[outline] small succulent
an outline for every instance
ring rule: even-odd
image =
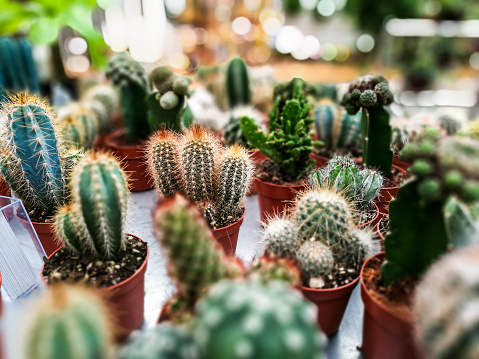
[[[251,101],[251,94],[247,66],[242,59],[237,57],[231,60],[228,65],[226,76],[226,90],[228,98],[229,105],[231,109],[241,105],[249,105]]]

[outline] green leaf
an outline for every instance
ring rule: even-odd
[[[40,18],[33,22],[30,28],[29,37],[30,40],[35,43],[49,44],[54,42],[58,38],[59,26],[57,19],[53,18]]]

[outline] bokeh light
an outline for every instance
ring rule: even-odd
[[[373,50],[375,45],[375,41],[373,37],[371,35],[367,34],[362,34],[364,35],[359,36],[356,42],[357,47],[360,52],[367,53]]]

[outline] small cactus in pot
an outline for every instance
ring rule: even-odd
[[[99,132],[99,123],[97,115],[92,111],[80,107],[72,110],[71,112],[64,116],[59,118],[59,123],[62,129],[62,134],[63,140],[66,146],[72,148],[79,148],[85,150],[91,149]]]
[[[226,91],[228,99],[230,109],[234,109],[238,106],[245,105],[249,105],[251,101],[251,93],[249,81],[247,65],[245,63],[241,58],[236,57],[229,62],[226,74]]]
[[[83,106],[96,114],[99,125],[99,134],[105,134],[111,131],[114,127],[113,118],[118,106],[118,97],[116,92],[111,86],[105,85],[96,85],[88,90],[82,98],[82,106]]]

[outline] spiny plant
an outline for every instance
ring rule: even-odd
[[[236,57],[229,62],[228,67],[226,73],[226,90],[228,98],[229,106],[232,109],[238,106],[245,105],[249,105],[251,101],[251,94],[247,66],[244,61],[240,57]]]
[[[360,121],[362,114],[361,109],[356,115],[350,115],[341,107],[329,100],[323,100],[315,107],[314,114],[315,121],[314,123],[316,136],[318,140],[323,142],[324,148],[329,150],[344,149],[355,149],[360,141],[360,134],[361,132]]]
[[[325,168],[313,170],[308,177],[308,182],[311,188],[322,187],[331,187],[338,191],[342,191],[349,198],[360,203],[372,202],[378,195],[381,189],[383,182],[383,178],[380,173],[372,169],[360,169],[351,158],[345,157],[337,156],[330,160]]]
[[[29,312],[29,321],[25,335],[25,356],[29,358],[44,359],[70,359],[87,358],[106,359],[111,357],[109,353],[112,342],[112,330],[108,311],[100,298],[91,291],[76,286],[52,285],[34,302],[35,306]]]
[[[150,86],[147,75],[141,65],[125,53],[121,53],[114,56],[110,61],[107,75],[112,81],[114,86],[120,89],[120,104],[122,109],[123,123],[125,130],[125,137],[127,142],[130,143],[148,138],[152,131],[148,121],[148,110],[146,100]]]
[[[404,147],[400,154],[400,158],[412,164],[408,171],[411,177],[406,184],[400,187],[396,198],[389,206],[390,232],[385,240],[385,245],[387,261],[383,265],[381,272],[382,278],[386,285],[409,276],[419,276],[440,256],[446,252],[451,242],[450,234],[447,228],[444,208],[449,199],[453,196],[465,203],[471,203],[479,200],[479,142],[468,138],[451,136],[446,138],[441,138],[438,130],[430,128],[418,135]]]
[[[299,232],[297,226],[291,221],[285,217],[273,217],[266,226],[262,235],[262,240],[265,244],[265,253],[277,255],[283,258],[293,257],[303,242],[302,237],[299,237]]]
[[[251,118],[260,128],[263,119],[261,114],[251,106],[239,106],[234,108],[231,112],[229,120],[224,129],[224,137],[226,145],[230,146],[235,144],[239,144],[245,147],[250,147],[247,140],[242,133],[240,120],[242,117],[246,117]]]
[[[320,144],[320,142],[313,142],[309,134],[311,124],[314,120],[309,117],[310,106],[306,99],[304,94],[305,82],[300,79],[294,79],[291,83],[281,88],[276,98],[275,105],[270,114],[270,127],[268,133],[263,133],[253,119],[246,117],[241,118],[241,123],[242,131],[249,144],[253,147],[258,149],[264,154],[279,165],[280,169],[286,174],[296,178],[300,178],[314,166],[314,161],[309,159],[314,144]]]
[[[349,91],[344,96],[341,103],[349,114],[356,114],[362,108],[361,127],[363,162],[367,167],[375,168],[387,176],[391,175],[392,162],[393,154],[390,148],[392,134],[389,122],[389,113],[385,110],[384,106],[390,105],[394,99],[392,94],[389,88],[388,81],[381,76],[371,76],[369,75],[358,78],[350,84]]]
[[[458,133],[461,129],[462,128],[462,124],[460,120],[456,118],[451,115],[446,114],[442,114],[444,115],[439,116],[438,121],[439,125],[442,129],[446,131],[447,135],[454,135]]]
[[[416,289],[414,299],[414,306],[413,310],[418,341],[431,359],[459,359],[474,358],[479,355],[479,345],[477,339],[477,328],[479,324],[476,313],[478,305],[477,289],[479,285],[477,274],[478,270],[479,246],[476,244],[453,252],[446,255],[433,265],[426,273]]]
[[[114,124],[112,120],[118,105],[118,95],[112,87],[107,85],[96,85],[89,89],[82,98],[82,105],[96,114],[99,124],[99,132],[102,134],[110,132],[113,128]]]
[[[73,172],[70,184],[71,188],[72,203],[59,209],[55,217],[55,231],[57,236],[67,247],[76,253],[102,259],[112,259],[123,249],[126,236],[124,232],[128,199],[128,187],[126,175],[122,170],[117,159],[112,156],[101,153],[90,153],[80,160]]]
[[[74,110],[67,115],[59,119],[59,123],[62,128],[62,135],[64,143],[68,147],[79,148],[84,150],[88,150],[92,148],[99,131],[99,125],[98,118],[95,113],[85,108],[79,108]]]
[[[288,283],[293,287],[300,285],[300,272],[294,261],[288,258],[266,256],[262,256],[253,261],[248,269],[248,275],[250,278],[257,277],[262,281],[266,283],[275,280],[283,281]]]
[[[316,322],[316,308],[297,293],[288,284],[277,281],[266,283],[259,281],[251,280],[247,281],[223,281],[212,288],[207,295],[197,305],[197,320],[194,326],[194,334],[202,357],[211,359],[228,358],[234,359],[273,358],[281,359],[286,358],[319,359],[324,357],[324,337],[318,329]]]
[[[26,94],[19,94],[9,98],[7,102],[1,104],[0,117],[4,119],[1,124],[0,139],[0,172],[11,189],[23,202],[28,211],[32,211],[37,215],[52,216],[56,208],[64,204],[66,198],[64,149],[61,144],[59,130],[53,113],[45,102],[34,96]]]
[[[153,131],[156,131],[162,127],[172,130],[179,133],[184,128],[188,128],[192,122],[192,116],[183,116],[186,108],[186,96],[189,90],[190,78],[183,76],[176,76],[167,66],[161,66],[154,69],[150,75],[150,79],[158,91],[149,95],[147,100],[149,112],[148,115],[150,126]]]

